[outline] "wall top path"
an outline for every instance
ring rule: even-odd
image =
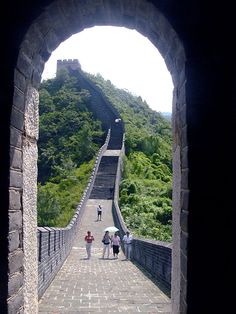
[[[121,251],[118,259],[114,259],[111,253],[109,259],[102,259],[102,244],[101,240],[104,233],[103,231],[106,227],[114,224],[112,216],[112,200],[91,200],[90,198],[87,202],[85,211],[81,221],[80,230],[75,240],[70,254],[66,261],[52,283],[43,296],[40,301],[39,308],[39,313],[48,313],[52,311],[62,313],[69,311],[97,312],[106,313],[109,311],[113,312],[134,313],[140,312],[159,313],[157,312],[171,313],[171,307],[170,300],[146,274],[129,261],[124,260],[124,256]],[[86,254],[84,238],[88,229],[94,234],[95,239],[92,250],[92,256],[90,260],[86,259]],[[96,207],[99,201],[104,208],[102,221],[97,221],[97,216]]]

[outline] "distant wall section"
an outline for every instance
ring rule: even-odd
[[[61,60],[57,60],[57,68],[56,75],[58,75],[59,71],[63,69],[73,69],[71,70],[81,69],[81,65],[79,61],[77,60],[79,59],[65,59]]]

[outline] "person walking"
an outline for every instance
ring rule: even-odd
[[[115,232],[114,236],[111,239],[111,243],[113,250],[113,254],[114,258],[118,259],[116,258],[118,258],[120,243],[120,238],[118,234],[118,232]]]
[[[132,242],[133,238],[129,231],[127,231],[123,238],[125,252],[126,260],[130,260],[131,252]]]
[[[109,258],[110,248],[111,238],[109,234],[109,231],[106,231],[104,235],[102,240],[103,244],[103,252],[102,257],[104,260],[105,254],[107,251],[107,258]]]
[[[92,242],[94,241],[94,237],[92,236],[90,231],[87,231],[87,235],[85,237],[86,244],[87,258],[90,259],[91,255]]]
[[[100,203],[97,208],[97,221],[101,221],[102,213],[102,207]]]

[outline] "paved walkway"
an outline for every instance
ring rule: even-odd
[[[114,259],[111,251],[109,259],[102,259],[102,244],[101,240],[103,236],[105,228],[114,224],[111,211],[112,200],[88,200],[79,231],[70,254],[57,275],[39,302],[39,313],[49,314],[76,313],[112,313],[116,312],[123,313],[171,313],[170,299],[138,268],[131,262],[125,260],[121,251],[118,259]],[[86,254],[84,237],[89,229],[95,237],[92,250],[92,256],[90,260],[86,259]],[[97,216],[96,207],[99,202],[104,207],[102,221],[97,221]]]
[[[104,156],[119,156],[121,154],[121,150],[106,150],[103,155]]]

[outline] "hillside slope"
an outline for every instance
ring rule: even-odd
[[[92,159],[104,139],[104,131],[108,126],[108,117],[105,122],[96,120],[99,116],[99,110],[89,111],[100,103],[98,95],[94,90],[100,91],[105,99],[114,107],[114,111],[120,115],[124,123],[126,156],[124,162],[124,171],[120,189],[120,205],[125,221],[134,234],[156,239],[169,241],[171,237],[171,198],[172,190],[171,186],[172,176],[171,143],[171,126],[170,121],[166,119],[160,114],[150,109],[146,102],[126,91],[115,87],[111,82],[103,79],[100,75],[96,76],[75,70],[68,72],[63,70],[57,78],[43,82],[40,91],[40,129],[39,152],[39,203],[45,207],[45,203],[57,199],[57,203],[65,203],[58,199],[58,192],[71,194],[71,188],[82,190],[79,180],[75,179],[75,174],[83,164],[84,172],[88,173],[87,167],[89,160],[91,165]],[[76,200],[71,201],[71,214],[75,207]],[[51,224],[60,224],[58,220],[51,219]],[[69,212],[64,206],[60,213]],[[84,185],[87,180],[84,176]],[[48,204],[47,211],[51,210]],[[86,81],[82,79],[85,75]],[[70,216],[66,215],[68,221]]]

